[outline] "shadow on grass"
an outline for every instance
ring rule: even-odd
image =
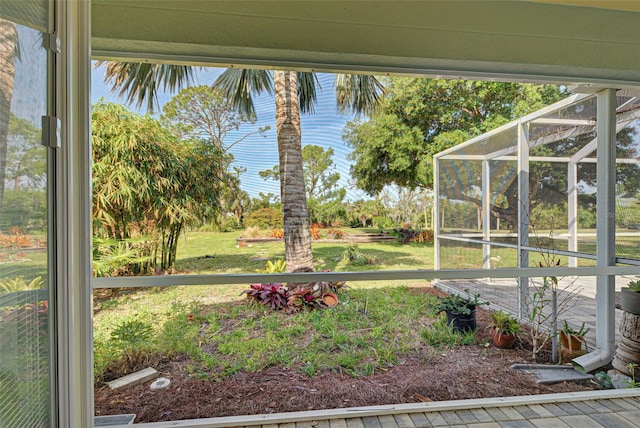
[[[312,245],[315,264],[317,270],[347,271],[392,269],[396,266],[403,269],[412,268],[416,269],[430,267],[429,261],[418,255],[413,250],[413,246],[391,243],[363,244],[359,246],[360,252],[374,261],[370,264],[356,264],[344,262],[341,256],[349,244],[333,245],[315,241]],[[226,252],[220,252],[220,248],[213,248],[210,252],[202,256],[179,259],[176,266],[179,271],[185,273],[253,273],[265,267],[266,260],[284,259],[284,249],[267,251],[257,248],[253,248],[239,254],[232,254],[238,249],[230,249]]]

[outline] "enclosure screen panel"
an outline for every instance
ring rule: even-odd
[[[11,82],[13,91],[1,103],[8,109],[0,109],[0,138],[4,139],[6,159],[3,172],[4,187],[0,197],[0,426],[22,428],[49,427],[51,423],[50,371],[53,359],[50,352],[50,310],[54,311],[55,305],[50,306],[47,256],[47,235],[49,226],[47,219],[47,150],[42,144],[41,116],[47,115],[47,52],[42,46],[42,32],[0,19],[4,47],[3,54],[9,51],[10,64],[3,68],[1,78]],[[10,101],[10,106],[3,102]]]
[[[440,229],[442,233],[450,233],[472,237],[481,237],[483,215],[482,210],[482,161],[468,160],[455,160],[445,159],[440,161],[439,191],[440,199],[440,210],[439,214],[440,220]]]
[[[442,239],[440,243],[441,259],[441,269],[476,269],[482,267],[483,259],[483,248],[482,244]]]
[[[620,159],[626,159],[630,161],[623,163],[619,161],[616,167],[616,256],[628,259],[640,260],[640,201],[637,196],[640,188],[640,165],[637,160],[640,155],[640,119],[634,119],[617,134],[616,147],[616,156]],[[640,114],[640,104],[628,105],[628,111],[636,111]]]

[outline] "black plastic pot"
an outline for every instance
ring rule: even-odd
[[[621,288],[621,309],[632,314],[636,315],[640,315],[640,292],[633,291],[628,288]]]
[[[447,323],[453,326],[453,330],[464,333],[475,330],[477,328],[476,319],[476,309],[474,305],[471,309],[470,314],[462,314],[454,312],[445,311],[447,318]]]

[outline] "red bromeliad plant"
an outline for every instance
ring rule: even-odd
[[[287,307],[287,302],[290,294],[287,288],[281,284],[277,283],[264,283],[260,284],[251,284],[249,290],[245,290],[240,294],[246,294],[248,299],[266,306],[270,306],[272,309],[277,310],[282,309]]]
[[[242,291],[241,294],[246,294],[248,299],[252,302],[259,303],[270,307],[275,310],[285,309],[290,312],[296,312],[305,308],[326,308],[335,306],[338,302],[338,298],[330,289],[336,290],[345,286],[343,282],[324,282],[316,283],[311,289],[305,288],[301,288],[291,291],[284,285],[276,283],[251,284],[250,289]],[[332,299],[327,300],[328,297]]]
[[[327,307],[323,302],[322,297],[322,293],[317,290],[313,290],[302,288],[292,293],[289,297],[288,302],[289,308],[293,311],[299,310],[305,307],[318,307],[323,308]]]

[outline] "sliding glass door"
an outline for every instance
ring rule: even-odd
[[[50,114],[52,83],[52,57],[55,46],[48,35],[50,30],[51,2],[0,0],[0,427],[47,427],[55,424],[53,400],[54,383],[52,379],[55,357],[52,280],[50,247],[52,243],[51,206],[54,199],[48,194],[53,188],[48,177],[52,165],[51,146],[55,144],[55,122],[46,116]]]

